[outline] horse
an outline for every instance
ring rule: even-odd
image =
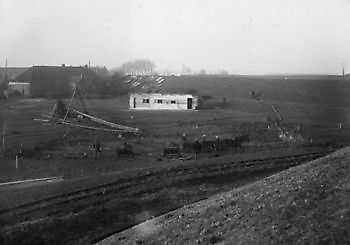
[[[204,152],[208,153],[214,151],[215,149],[215,141],[211,140],[202,140],[201,147],[201,151]]]
[[[192,153],[195,151],[194,148],[195,143],[196,142],[186,141],[182,143],[182,150],[183,152]],[[198,143],[200,144],[199,141]]]
[[[243,146],[241,145],[245,142],[249,142],[249,136],[247,135],[243,135],[233,138],[227,139],[223,139],[222,142],[223,148],[239,149],[244,150]]]
[[[182,148],[183,152],[196,153],[196,152],[198,153],[200,152],[202,148],[202,144],[197,140],[193,142],[185,141],[187,142],[183,142]]]
[[[197,140],[193,141],[195,142],[184,141],[182,145],[182,151],[185,152],[193,153],[195,154],[195,158],[196,160],[198,155],[201,151],[202,146],[201,143]]]

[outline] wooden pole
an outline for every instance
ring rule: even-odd
[[[5,142],[6,128],[6,123],[4,122],[3,126],[2,141],[3,154],[5,155],[6,148],[5,147]]]
[[[82,72],[78,81],[75,85],[73,93],[68,106],[67,111],[63,120],[64,121],[65,121],[68,115],[70,108],[72,102],[74,97],[77,90],[77,86],[80,81],[82,80],[83,76]]]
[[[91,120],[97,123],[109,126],[110,127],[122,130],[136,133],[139,132],[138,128],[134,128],[126,126],[113,123],[109,122],[104,120],[90,115],[85,113],[79,112],[81,111],[74,110],[74,112],[83,116],[90,119]]]
[[[53,107],[50,118],[51,119],[54,117],[57,105],[57,102],[56,102]]]
[[[77,93],[79,97],[83,107],[83,112],[85,113],[89,112],[87,110],[87,108],[85,104],[84,99],[82,95],[78,89],[77,87],[76,89]]]
[[[21,140],[21,143],[19,153],[19,157],[21,158],[22,157],[23,149],[23,140]]]
[[[63,120],[64,121],[65,121],[68,115],[71,104],[76,92],[76,87],[75,85],[73,93],[68,106],[65,116]]]
[[[282,118],[280,114],[276,108],[274,104],[271,103],[270,105],[274,112],[277,116],[280,122],[281,120],[282,122]]]

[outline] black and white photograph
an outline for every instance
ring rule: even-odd
[[[55,0],[0,0],[0,245],[154,245],[265,244],[350,245],[350,0]]]

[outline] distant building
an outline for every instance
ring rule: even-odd
[[[26,82],[9,82],[8,85],[8,90],[11,91],[16,91],[23,96],[30,96],[30,83]]]
[[[130,109],[151,110],[196,110],[198,105],[198,97],[191,94],[171,94],[149,93],[130,93]]]
[[[5,82],[11,81],[15,79],[18,76],[23,73],[30,68],[28,67],[0,67],[0,85]]]
[[[97,74],[92,71],[85,66],[67,66],[64,65],[60,66],[34,66],[28,69],[23,73],[15,78],[15,82],[24,84],[29,82],[30,86],[29,93],[30,91],[30,96],[37,97],[41,97],[63,95],[68,95],[72,93],[74,85],[79,81],[79,88],[82,92],[86,89],[92,89],[96,88],[100,78]]]

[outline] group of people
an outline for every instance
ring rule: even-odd
[[[102,148],[101,143],[97,141],[93,144],[89,146],[89,151],[92,152],[93,152],[94,157],[97,158],[101,158],[102,156]],[[81,153],[83,154],[83,158],[87,158],[88,157],[88,153],[86,152]]]
[[[101,158],[102,156],[102,146],[100,142],[98,141],[96,142],[90,146],[89,145],[89,150],[92,151],[95,158]],[[119,155],[126,152],[130,154],[130,152],[133,152],[132,146],[127,142],[124,142],[122,148],[117,147],[117,154]],[[83,154],[84,159],[85,157],[86,159],[88,155],[85,151]]]
[[[184,133],[181,138],[183,151],[187,151],[188,150],[195,153],[196,158],[197,154],[201,152],[209,152],[213,151],[218,152],[223,150],[222,144],[221,140],[219,136],[216,136],[214,141],[212,140],[207,140],[206,136],[204,133],[202,136],[201,142],[197,137],[194,142],[188,142],[187,135]],[[122,147],[117,147],[117,152],[118,156],[125,155],[130,155],[134,153],[131,145],[130,145],[126,142],[124,142]],[[95,158],[101,158],[102,156],[102,148],[101,143],[97,141],[89,147],[89,150],[92,151]],[[85,153],[84,157],[87,157],[87,154]]]
[[[194,142],[189,142],[186,134],[184,133],[181,138],[182,144],[182,150],[185,152],[192,152],[194,153],[196,158],[199,153],[204,152],[211,152],[213,151],[218,152],[222,152],[223,148],[223,145],[221,140],[219,136],[215,136],[215,140],[207,140],[206,136],[207,135],[203,134],[201,140],[197,139],[199,138],[195,138]]]
[[[224,151],[226,149],[239,149],[244,150],[243,145],[244,142],[249,142],[249,139],[250,140],[248,135],[241,135],[236,137],[228,138],[221,139],[219,136],[216,136],[214,140],[208,140],[206,139],[206,135],[203,135],[201,141],[199,141],[197,137],[194,142],[192,142],[188,141],[187,136],[186,134],[183,134],[181,139],[182,141],[183,147],[183,151],[186,152],[204,152],[202,153],[211,152],[215,152],[220,153]]]

